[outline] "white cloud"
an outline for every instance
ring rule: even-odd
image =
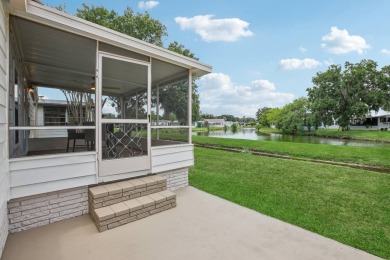
[[[211,113],[215,115],[230,114],[237,116],[243,116],[254,117],[257,110],[261,107],[271,107],[282,106],[290,102],[294,99],[294,95],[290,93],[280,92],[276,91],[275,85],[270,81],[262,79],[252,81],[251,84],[245,85],[239,85],[234,83],[228,75],[221,73],[212,73],[202,77],[199,81],[199,90],[201,111],[205,113]]]
[[[256,80],[252,81],[252,85],[259,87],[262,89],[270,91],[275,91],[276,89],[274,83],[271,82],[267,80],[259,79],[261,80]]]
[[[335,64],[333,60],[331,59],[326,59],[328,60],[324,60],[323,63],[325,66],[329,66]]]
[[[307,49],[301,46],[299,48],[300,52],[304,53],[308,50]]]
[[[225,41],[232,42],[236,41],[241,37],[247,37],[253,35],[251,31],[247,29],[249,23],[238,18],[213,19],[213,15],[199,15],[191,18],[183,17],[176,17],[175,22],[179,24],[182,30],[194,30],[203,40],[207,42],[220,41]]]
[[[284,59],[280,60],[279,64],[281,67],[282,68],[287,70],[306,69],[311,69],[321,65],[321,62],[318,61],[314,59],[304,58],[306,59],[298,59],[295,58],[291,59]]]
[[[390,55],[390,50],[388,49],[381,49],[381,51],[380,52],[385,55]]]
[[[106,102],[103,107],[102,112],[103,113],[110,113],[116,115],[118,114],[115,109],[116,108],[112,106],[110,102]]]
[[[142,1],[138,3],[138,5],[139,9],[144,10],[146,10],[151,9],[155,7],[160,3],[157,1]]]
[[[336,54],[345,54],[351,52],[358,52],[356,53],[361,54],[367,49],[371,47],[366,43],[366,41],[364,38],[358,35],[349,35],[348,31],[344,29],[345,30],[339,30],[336,26],[332,27],[331,26],[331,30],[330,34],[324,35],[322,38],[323,43],[320,45],[331,53]]]

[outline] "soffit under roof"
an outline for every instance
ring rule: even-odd
[[[90,91],[91,85],[94,82],[96,53],[97,42],[94,40],[34,22],[18,17],[12,17],[11,22],[11,27],[22,57],[23,64],[26,69],[29,82],[35,85],[67,89],[72,89],[86,91]],[[106,89],[106,94],[120,95],[140,88],[140,84],[146,85],[147,76],[140,80],[141,73],[136,69],[140,66],[129,64],[123,67],[123,63],[111,62],[104,74],[106,78],[102,83],[112,87]],[[156,59],[152,59],[152,85],[159,84],[168,84],[175,81],[188,78],[188,69]],[[148,61],[151,59],[144,55],[103,43],[99,43],[99,50],[143,61]],[[124,71],[127,67],[128,71]]]

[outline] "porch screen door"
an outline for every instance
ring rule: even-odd
[[[105,176],[126,173],[138,172],[150,169],[150,118],[151,88],[150,84],[151,74],[151,68],[149,63],[141,61],[137,61],[109,54],[100,53],[99,57],[99,71],[98,98],[100,101],[97,108],[100,112],[99,151],[99,176]]]

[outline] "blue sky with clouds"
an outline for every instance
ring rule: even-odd
[[[127,5],[136,11],[149,11],[152,17],[158,19],[167,26],[169,36],[164,39],[165,46],[174,41],[178,41],[195,53],[200,60],[213,66],[213,73],[204,77],[198,81],[202,112],[216,115],[225,114],[253,117],[258,108],[282,106],[297,97],[306,96],[306,88],[311,87],[311,80],[317,71],[325,71],[330,64],[344,64],[345,61],[358,62],[363,59],[372,59],[378,62],[379,68],[390,64],[390,40],[388,28],[390,21],[390,1],[386,0],[365,1],[361,0],[329,0],[325,1],[299,0],[292,1],[284,0],[248,0],[244,1],[224,0],[175,1],[171,0],[149,1],[96,0],[85,2],[104,6],[109,9],[113,9],[121,14]],[[75,13],[83,1],[59,0],[42,1],[52,6],[65,3],[68,13]]]

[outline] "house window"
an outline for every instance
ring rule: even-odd
[[[65,126],[66,124],[66,108],[64,107],[50,107],[46,106],[45,108],[44,106],[44,125],[47,126]]]

